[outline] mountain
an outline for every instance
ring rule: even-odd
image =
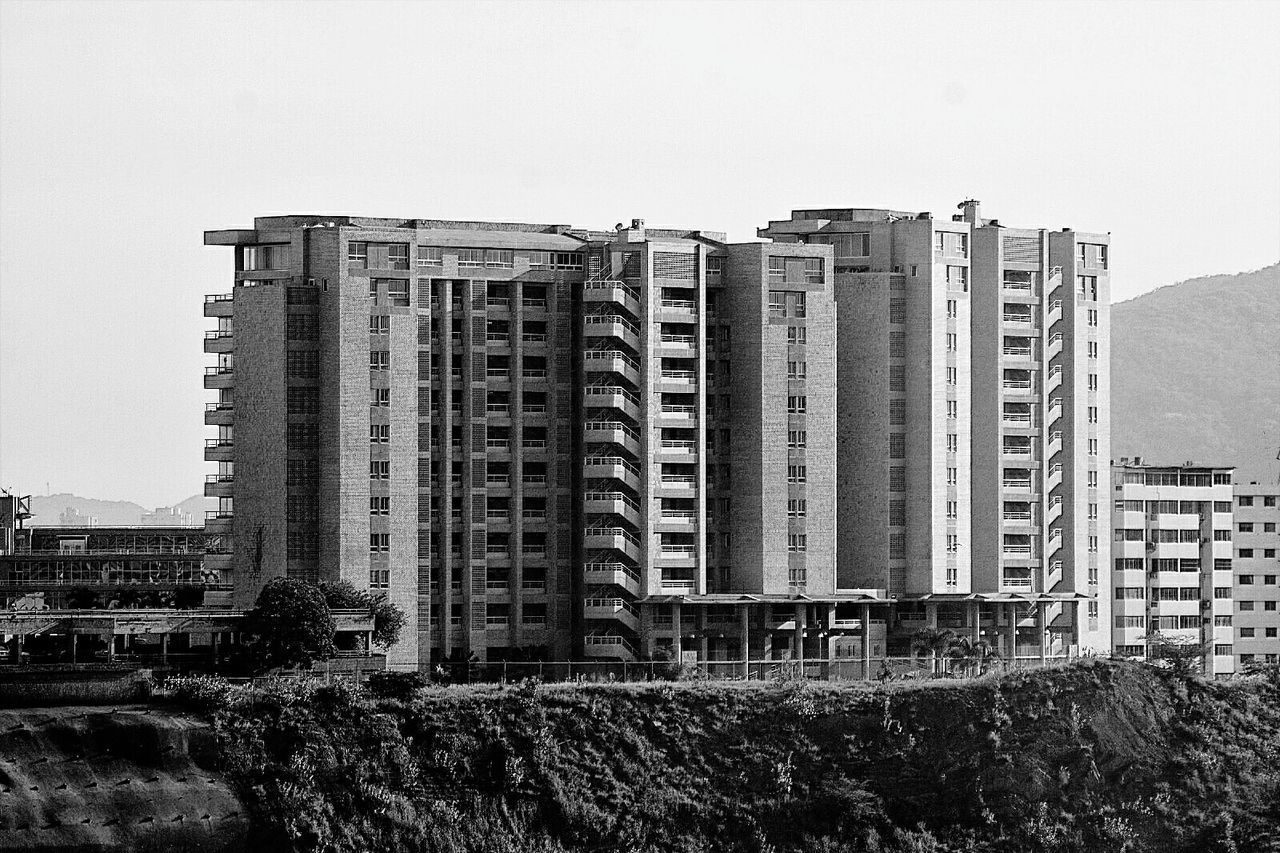
[[[132,526],[144,524],[143,516],[154,511],[132,502],[103,500],[79,497],[66,492],[52,495],[33,495],[31,500],[33,517],[28,524],[35,526],[88,525],[91,519],[95,519],[92,523],[98,526]],[[196,495],[183,501],[174,507],[182,515],[190,514],[193,524],[203,524],[205,510],[217,508],[217,500]],[[172,525],[181,523],[182,519],[178,516],[171,518],[160,516],[144,523]]]
[[[1280,450],[1280,263],[1253,272],[1197,278],[1165,287],[1112,306],[1112,457],[1141,456],[1153,462],[1178,464],[1189,459],[1202,464],[1236,465],[1236,481],[1274,482],[1280,469],[1276,451]]]

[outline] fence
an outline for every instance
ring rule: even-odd
[[[902,680],[974,677],[988,672],[1036,668],[1069,660],[1065,656],[1049,657],[1043,660],[1037,655],[1007,660],[996,658],[950,658],[906,657],[872,658],[868,663],[859,658],[797,661],[793,660],[706,661],[683,664],[673,661],[627,662],[593,661],[446,663],[436,666],[432,676],[434,681],[447,683],[513,683],[528,679],[550,682],[628,682],[674,680],[719,680],[758,681],[802,679],[833,682]]]

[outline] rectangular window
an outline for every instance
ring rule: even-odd
[[[787,478],[789,483],[805,483],[806,479],[807,469],[805,465],[792,464],[788,466],[788,476]]]
[[[967,266],[949,265],[946,268],[946,275],[947,289],[952,291],[967,292],[968,288],[968,270]]]
[[[772,317],[785,317],[786,313],[786,291],[770,290],[768,294],[769,301],[768,306],[769,315]]]
[[[387,287],[389,304],[394,307],[409,307],[410,303],[409,284],[407,280],[400,279],[398,280],[388,280]]]
[[[242,269],[246,271],[269,270],[281,270],[289,268],[289,260],[290,244],[274,244],[270,245],[247,246],[243,247],[243,264]]]
[[[824,258],[804,258],[804,273],[806,283],[819,284],[824,283]]]
[[[382,460],[382,461],[375,460],[370,462],[369,467],[371,480],[389,480],[389,461]]]
[[[370,334],[377,335],[382,335],[389,334],[390,328],[390,317],[387,315],[372,315],[369,321],[369,328]]]
[[[775,279],[785,279],[786,265],[784,257],[776,256],[769,256],[768,261],[768,277]]]
[[[893,324],[904,324],[906,321],[906,300],[901,298],[891,298],[889,302],[889,322]]]
[[[367,266],[368,256],[368,242],[350,241],[348,245],[348,263],[354,266],[363,268]]]
[[[793,345],[803,345],[807,343],[807,328],[804,326],[788,326],[787,330],[788,336],[788,344]]]
[[[389,370],[390,352],[385,350],[374,350],[370,352],[370,371],[382,371]]]
[[[370,553],[385,553],[389,552],[389,541],[390,537],[389,533],[370,533]]]
[[[419,246],[417,250],[417,266],[422,267],[434,267],[443,265],[443,249],[440,247]]]
[[[371,444],[384,444],[389,443],[390,426],[386,424],[378,425],[370,425],[369,431]]]
[[[471,268],[469,269],[481,268],[485,266],[485,249],[464,248],[459,250],[458,256],[460,268]]]
[[[947,302],[947,317],[953,319],[957,318],[958,314],[958,301],[949,299]]]
[[[485,266],[489,268],[510,269],[514,267],[514,252],[511,250],[501,250],[489,249],[485,251]]]
[[[807,396],[801,395],[793,395],[788,397],[788,414],[805,414],[807,410]]]
[[[390,407],[390,388],[371,388],[371,407]]]
[[[807,315],[807,294],[802,291],[789,292],[789,309],[788,316],[796,318],[805,318]]]
[[[795,380],[802,380],[807,378],[807,363],[803,361],[788,361],[788,379]]]
[[[788,552],[805,552],[807,549],[807,534],[788,534]]]
[[[319,353],[312,351],[289,351],[286,355],[286,373],[291,378],[315,378],[318,374]]]
[[[389,515],[389,496],[373,496],[369,498],[370,508],[370,515],[375,515],[384,516]]]
[[[795,518],[801,518],[806,516],[806,499],[801,498],[797,499],[788,499],[788,517]]]
[[[801,449],[806,447],[807,443],[807,434],[806,430],[788,430],[788,448]]]

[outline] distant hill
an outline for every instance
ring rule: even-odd
[[[32,518],[28,523],[33,526],[58,526],[63,524],[63,514],[70,510],[69,523],[75,525],[88,525],[92,517],[98,526],[131,526],[140,524],[144,514],[153,512],[155,508],[146,508],[133,502],[103,500],[81,497],[67,493],[44,496],[35,494],[31,500]],[[197,495],[179,503],[176,508],[191,515],[194,524],[203,524],[204,510],[216,508],[217,500]],[[167,523],[177,523],[176,519]]]
[[[1253,272],[1197,278],[1172,285],[1112,306],[1112,457],[1139,456],[1160,463],[1194,462],[1237,466],[1237,481],[1275,482],[1280,465],[1276,458],[1280,445],[1280,263]]]

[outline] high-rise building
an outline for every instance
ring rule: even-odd
[[[435,658],[594,657],[630,659],[666,649],[703,660],[858,657],[910,654],[911,632],[931,624],[988,640],[1010,656],[1038,657],[1097,647],[1097,562],[1096,458],[1106,454],[1106,346],[1105,283],[1077,298],[1066,290],[1058,256],[1101,239],[1014,231],[978,217],[975,202],[956,218],[865,210],[800,211],[760,232],[773,242],[732,244],[717,232],[646,227],[640,219],[605,233],[552,225],[302,216],[257,218],[252,229],[207,232],[205,243],[235,248],[235,291],[206,298],[205,314],[218,320],[205,345],[217,358],[205,381],[220,396],[206,408],[206,423],[219,427],[205,454],[219,466],[205,490],[221,502],[207,524],[233,535],[235,553],[213,567],[235,572],[237,606],[248,607],[265,581],[279,574],[384,592],[412,617],[389,666],[425,666]]]
[[[1122,459],[1112,467],[1113,566],[1112,577],[1114,651],[1126,656],[1149,657],[1155,637],[1201,645],[1204,673],[1222,676],[1236,671],[1233,643],[1233,504],[1232,467],[1144,464],[1142,458]]]
[[[1280,531],[1280,484],[1236,483],[1235,493],[1233,543],[1235,550],[1232,567],[1234,575],[1233,594],[1235,610],[1233,617],[1234,649],[1238,671],[1246,670],[1250,664],[1280,664]]]
[[[856,208],[798,210],[758,232],[776,241],[833,246],[837,311],[838,467],[837,558],[842,586],[885,589],[896,602],[887,636],[891,650],[903,652],[919,625],[963,629],[1013,654],[1107,649],[1110,640],[1099,566],[1107,565],[1107,518],[1099,509],[1099,472],[1108,457],[1108,244],[1106,235],[1009,228],[980,215],[978,201],[966,201],[951,219],[936,219],[928,213]]]

